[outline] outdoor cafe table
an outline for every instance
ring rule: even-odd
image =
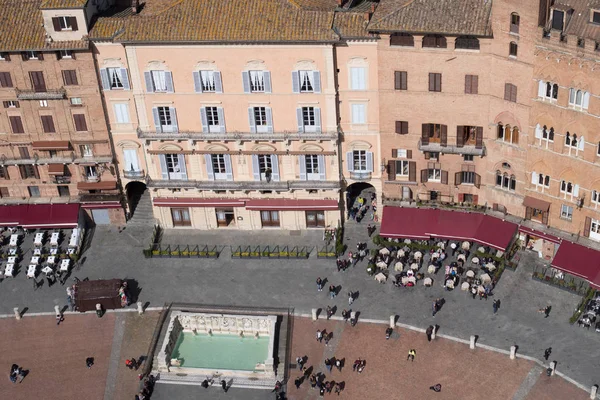
[[[70,263],[70,259],[68,258],[62,260],[60,266],[60,271],[68,271]]]
[[[31,259],[30,265],[31,264],[35,264],[35,265],[39,264],[40,257],[38,256],[33,256]]]
[[[53,269],[51,267],[47,266],[42,269],[42,271],[43,273],[48,274],[53,272]]]
[[[56,262],[56,256],[49,256],[47,259],[47,263],[50,264],[55,264]]]
[[[57,255],[58,253],[58,248],[53,248],[50,250],[50,254],[53,255]]]
[[[14,234],[10,236],[10,240],[9,244],[12,248],[13,247],[17,246],[18,239],[18,235],[16,234]]]
[[[28,278],[35,278],[37,267],[37,265],[33,264],[32,264],[28,266],[27,275]]]
[[[56,246],[58,245],[58,241],[60,236],[60,233],[58,232],[53,232],[51,236],[50,243],[52,246]]]
[[[8,252],[9,256],[16,256],[18,249],[19,248],[14,247],[12,248],[10,248]]]
[[[8,263],[5,268],[5,272],[4,275],[8,277],[13,277],[14,265],[15,264],[9,263]]]
[[[33,255],[36,256],[40,256],[42,253],[42,249],[40,248],[35,248],[33,251]]]
[[[10,256],[12,257],[8,257],[8,263],[11,264],[15,264],[16,262],[16,256]]]

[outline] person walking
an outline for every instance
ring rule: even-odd
[[[332,333],[329,333],[324,335],[325,346],[328,346],[328,344],[332,337]]]
[[[437,299],[433,302],[432,307],[432,316],[435,317],[435,316],[438,311],[438,299]]]
[[[326,308],[326,316],[327,320],[329,320],[333,314],[333,310],[331,306],[328,305]]]
[[[330,299],[334,299],[336,295],[336,287],[334,285],[330,285],[328,290],[329,290]]]
[[[328,371],[331,372],[332,370],[332,363],[330,359],[325,359],[324,363]]]
[[[317,380],[315,374],[311,374],[309,381],[312,389],[313,388],[314,389],[317,385]]]
[[[414,361],[416,354],[416,350],[412,349],[408,352],[407,360],[411,359],[411,362],[415,362]]]
[[[316,281],[318,291],[322,291],[323,282],[321,278],[322,277],[318,277]]]
[[[299,389],[302,383],[302,381],[300,377],[299,377],[295,379],[294,383],[297,389]]]
[[[323,334],[322,331],[318,330],[317,329],[316,336],[316,340],[319,342],[321,342],[323,338]]]
[[[354,300],[354,293],[351,291],[349,291],[348,294],[348,305],[351,306]]]
[[[388,327],[385,332],[386,334],[386,340],[390,340],[388,339],[390,338],[392,333],[393,333],[393,328],[389,327]]]
[[[344,309],[341,314],[342,317],[345,323],[347,323],[349,318],[350,318],[350,312],[345,309]]]
[[[89,370],[94,363],[94,359],[93,357],[89,357],[87,358],[86,359],[86,365]]]
[[[335,384],[335,393],[339,396],[341,392],[341,385],[339,382]]]
[[[429,343],[432,339],[433,332],[434,328],[431,324],[426,330],[427,341],[428,339]]]
[[[552,351],[552,348],[550,347],[546,349],[545,349],[544,354],[544,358],[547,362]]]
[[[342,365],[341,360],[336,358],[335,363],[335,365],[339,372],[341,372],[342,368]]]
[[[60,312],[56,314],[57,327],[63,320],[64,322],[64,318],[63,316]]]
[[[495,299],[493,302],[493,313],[496,314],[499,308],[499,303],[500,303],[499,299]]]

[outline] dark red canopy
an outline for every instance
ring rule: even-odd
[[[28,229],[49,228],[73,228],[77,227],[79,218],[79,209],[80,205],[76,203],[68,204],[42,204],[12,205],[0,206],[0,226],[21,226]]]
[[[600,285],[600,252],[590,248],[564,240],[563,240],[551,264],[553,267],[574,275],[578,276],[596,284],[596,286]]]

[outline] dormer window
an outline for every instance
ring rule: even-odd
[[[43,54],[39,52],[33,51],[27,51],[23,53],[22,54],[22,58],[24,61],[31,60],[43,60]]]
[[[554,9],[553,11],[552,9],[552,14],[551,29],[561,31],[563,31],[564,27],[564,15],[565,17],[564,11]]]
[[[58,54],[58,58],[61,59],[74,59],[73,51],[71,50],[60,50]]]
[[[398,33],[394,33],[390,35],[390,46],[397,46],[414,47],[414,37],[410,34],[402,32]]]
[[[460,36],[456,38],[455,43],[455,48],[458,49],[479,50],[480,48],[479,40],[477,38],[468,36]]]
[[[66,31],[78,31],[77,21],[76,17],[64,16],[60,17],[56,17],[52,18],[53,25],[55,32]]]
[[[425,35],[423,38],[422,43],[422,47],[425,48],[446,48],[447,46],[447,42],[445,37],[441,35]]]
[[[600,10],[591,10],[591,15],[590,22],[591,22],[595,24],[600,24]]]

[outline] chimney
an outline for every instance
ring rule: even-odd
[[[139,7],[139,0],[131,0],[131,8],[133,13],[136,14],[138,13]]]

